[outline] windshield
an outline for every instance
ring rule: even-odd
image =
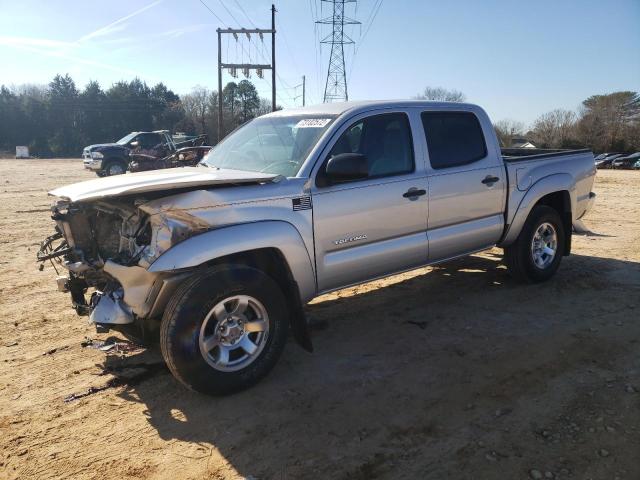
[[[236,130],[208,153],[201,162],[210,167],[269,173],[287,176],[293,176],[297,174],[309,153],[336,116],[290,115],[292,116],[263,117],[257,118]]]
[[[136,132],[133,132],[118,140],[116,143],[120,145],[124,145],[128,143],[136,136]]]

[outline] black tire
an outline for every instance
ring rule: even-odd
[[[160,328],[160,347],[167,366],[176,379],[192,390],[211,395],[224,395],[245,389],[253,385],[269,373],[276,363],[284,348],[288,332],[289,314],[284,295],[276,282],[262,271],[242,265],[221,265],[197,273],[180,286],[170,301],[164,313]],[[255,298],[265,307],[268,317],[269,330],[260,353],[245,367],[236,371],[220,371],[209,364],[201,352],[199,340],[201,328],[208,314],[219,302],[237,295],[245,295]]]
[[[107,160],[102,170],[104,176],[110,176],[115,175],[122,174],[126,173],[127,168],[127,164],[120,160]],[[117,173],[115,171],[116,169],[119,170]]]
[[[555,209],[544,205],[538,205],[532,209],[516,241],[504,249],[504,257],[510,274],[517,280],[524,283],[538,283],[550,279],[556,272],[559,267],[565,249],[566,235],[561,217]],[[532,252],[532,244],[534,235],[540,226],[545,223],[551,224],[555,230],[557,238],[557,247],[552,261],[543,268],[535,264]]]

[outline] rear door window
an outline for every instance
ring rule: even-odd
[[[421,116],[427,142],[431,166],[435,169],[444,169],[469,164],[487,157],[487,150],[485,140],[481,126],[475,114],[468,112],[423,112]]]

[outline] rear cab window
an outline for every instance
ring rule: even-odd
[[[138,137],[138,141],[141,147],[146,148],[153,148],[163,144],[163,138],[160,134],[154,133],[145,133],[147,134],[142,134]]]
[[[479,120],[473,112],[444,112],[426,111],[421,113],[421,118],[426,138],[430,161],[432,169],[443,169],[470,164],[486,157],[487,153],[486,143]]]

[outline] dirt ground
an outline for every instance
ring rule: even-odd
[[[59,185],[94,177],[76,160],[0,160],[0,479],[52,478],[321,479],[517,479],[522,478],[639,479],[640,471],[640,171],[599,171],[596,183],[597,203],[585,223],[593,233],[574,237],[574,254],[564,259],[557,277],[545,284],[525,286],[514,283],[506,273],[498,249],[434,268],[427,268],[324,296],[308,306],[316,352],[310,355],[290,341],[277,367],[265,380],[249,391],[223,398],[211,398],[185,390],[168,373],[157,350],[94,348],[111,335],[99,335],[69,308],[69,296],[56,292],[52,267],[39,271],[34,260],[39,242],[52,231],[47,190]]]

